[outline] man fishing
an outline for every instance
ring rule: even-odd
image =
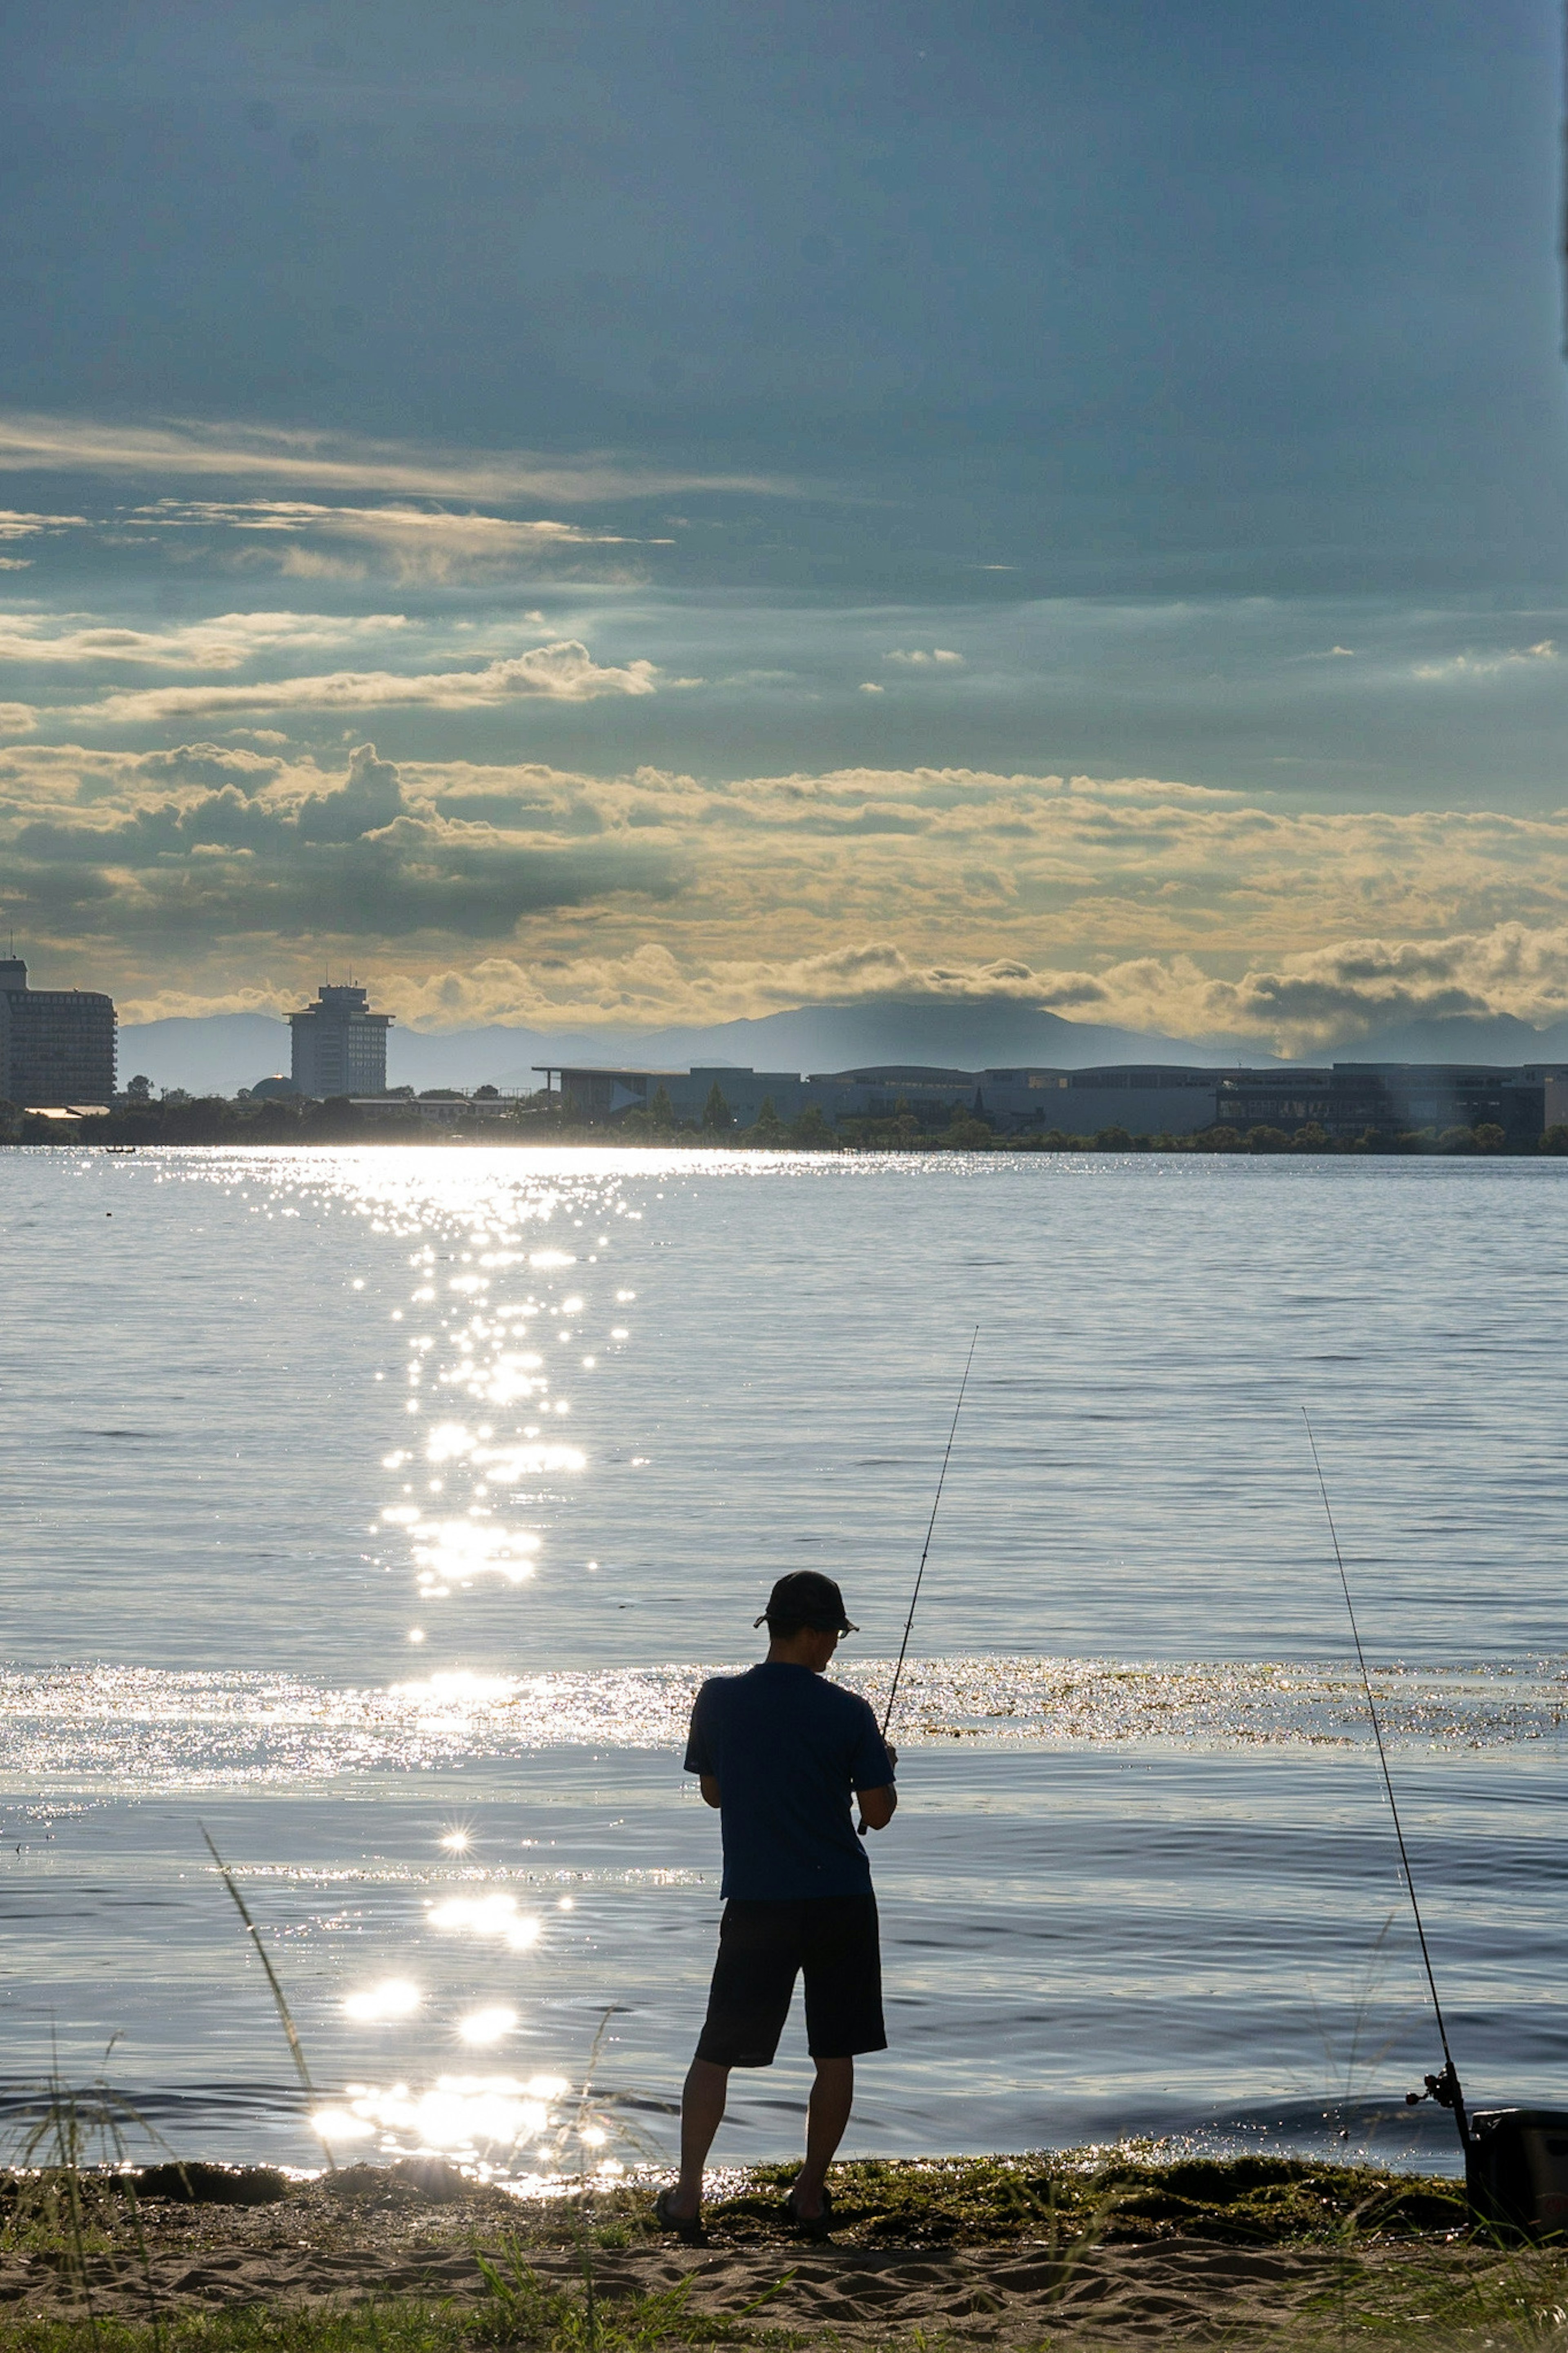
[[[896,1811],[895,1757],[865,1700],[823,1679],[842,1635],[853,1631],[837,1583],[816,1571],[797,1571],[777,1580],[763,1614],[770,1638],[765,1662],[739,1675],[712,1678],[700,1688],[692,1711],[685,1768],[700,1775],[702,1799],[721,1812],[725,1907],[705,2022],[682,2093],[680,2179],[656,2201],[658,2221],[688,2238],[700,2232],[704,2163],[724,2113],[731,2068],[771,2065],[799,1975],[804,1974],[808,2048],[816,2063],[804,2163],[786,2200],[789,2218],[806,2235],[825,2236],[832,2221],[826,2175],[851,2114],[856,2055],[885,2049],[877,1908],[865,1847],[851,1820],[851,1792],[858,1799],[864,1830],[884,1829]]]

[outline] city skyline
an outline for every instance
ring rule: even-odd
[[[1568,1016],[1568,827],[1558,749],[1568,708],[1568,472],[1556,261],[1557,20],[1546,5],[1231,10],[1212,0],[1087,19],[1079,7],[788,9],[758,29],[700,0],[650,19],[627,7],[452,11],[155,7],[109,22],[68,1],[0,30],[17,240],[11,299],[30,327],[0,355],[0,911],[45,983],[90,975],[131,1022],[247,1009],[281,1016],[351,962],[405,1026],[626,1032],[886,996],[1016,998],[1079,1020],[1307,1056],[1423,1016]]]

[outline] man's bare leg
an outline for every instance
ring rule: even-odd
[[[854,2063],[851,2057],[817,2058],[816,2073],[809,2100],[805,2159],[790,2193],[796,2212],[804,2221],[814,2221],[822,2211],[826,2174],[847,2127],[851,2110],[854,2088]]]
[[[671,2213],[683,2221],[696,2221],[700,2212],[704,2163],[725,2112],[729,2068],[694,2057],[682,2088],[680,2178],[668,2203]]]

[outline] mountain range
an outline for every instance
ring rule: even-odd
[[[507,1090],[537,1085],[536,1065],[567,1062],[686,1068],[704,1063],[807,1072],[902,1062],[973,1070],[1023,1065],[1068,1068],[1132,1061],[1210,1067],[1269,1065],[1279,1060],[1238,1040],[1195,1042],[1070,1020],[1011,998],[888,997],[803,1008],[706,1028],[553,1032],[498,1025],[432,1035],[395,1027],[388,1040],[388,1084],[468,1087],[489,1082]],[[124,1025],[120,1033],[120,1080],[142,1071],[159,1087],[226,1095],[289,1067],[289,1035],[286,1022],[259,1014],[231,1014]],[[1540,1031],[1510,1016],[1420,1020],[1385,1029],[1314,1059],[1501,1063],[1568,1058],[1568,1020]]]

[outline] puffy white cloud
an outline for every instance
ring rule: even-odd
[[[1372,1029],[1407,1020],[1509,1015],[1540,1028],[1568,1017],[1568,923],[1537,928],[1505,921],[1486,932],[1421,940],[1347,938],[1248,968],[1238,977],[1215,976],[1193,957],[1131,959],[1094,971],[1034,975],[1027,994],[1050,1008],[1072,1017],[1167,1029],[1177,1036],[1252,1038],[1278,1051],[1297,1055],[1352,1043]]]
[[[280,744],[195,742],[154,752],[16,743],[0,751],[0,855],[14,917],[40,943],[87,943],[86,967],[133,1001],[163,993],[174,940],[193,997],[310,979],[323,949],[375,962],[378,989],[403,1017],[439,1028],[482,1020],[631,1027],[725,1019],[798,1002],[893,992],[1009,994],[1077,1018],[1300,1050],[1355,1038],[1371,1024],[1425,1014],[1509,1010],[1537,1025],[1568,1012],[1568,810],[1525,818],[1489,810],[1321,811],[1154,778],[1102,779],[929,768],[705,779],[648,767],[605,778],[530,764],[384,760],[367,744],[334,766]]]
[[[941,999],[1007,999],[1073,1018],[1202,1039],[1251,1040],[1261,1050],[1298,1055],[1351,1044],[1372,1029],[1404,1019],[1508,1013],[1540,1026],[1568,1015],[1568,925],[1540,931],[1504,923],[1487,933],[1425,942],[1345,940],[1223,978],[1191,956],[1131,958],[1095,969],[1037,967],[1017,958],[921,960],[890,941],[867,941],[803,958],[678,955],[665,943],[645,940],[619,956],[584,953],[531,961],[496,955],[416,977],[388,972],[377,979],[377,998],[413,1028],[436,1031],[496,1023],[528,1028],[658,1027],[754,1018],[796,1005],[897,997]]]
[[[91,705],[78,707],[71,715],[99,723],[136,723],[228,712],[297,710],[359,710],[384,707],[416,707],[458,711],[533,697],[581,702],[603,695],[647,695],[656,692],[659,675],[654,664],[640,659],[620,667],[597,665],[578,640],[560,640],[475,670],[406,674],[385,671],[344,671],[265,681],[245,685],[163,687],[116,692]]]
[[[931,649],[892,649],[883,658],[890,662],[912,668],[922,668],[963,666],[966,658],[961,653],[951,649],[938,648]]]

